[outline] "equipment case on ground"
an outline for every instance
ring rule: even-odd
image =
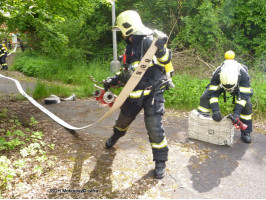
[[[225,117],[219,122],[214,121],[211,117],[205,117],[197,112],[197,110],[194,110],[190,112],[189,121],[189,130],[188,137],[194,139],[214,144],[230,146],[233,142],[234,132],[234,127],[231,121]]]

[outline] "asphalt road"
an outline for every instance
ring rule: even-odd
[[[154,162],[152,160],[151,148],[147,136],[142,113],[135,119],[126,136],[120,139],[113,149],[107,151],[104,147],[105,141],[112,133],[112,127],[117,116],[118,112],[99,124],[80,131],[70,132],[60,126],[26,100],[6,105],[10,110],[14,105],[22,107],[14,113],[23,121],[33,115],[44,126],[44,132],[56,145],[56,154],[60,159],[52,172],[34,183],[39,189],[32,190],[27,194],[29,197],[37,194],[39,198],[165,198],[184,199],[188,198],[199,199],[211,199],[215,198],[230,199],[266,199],[266,169],[265,164],[266,142],[265,129],[256,129],[252,135],[252,144],[246,144],[241,141],[239,131],[235,131],[234,144],[230,147],[215,145],[188,138],[188,120],[187,113],[183,113],[167,110],[163,121],[165,128],[169,149],[169,160],[167,164],[167,176],[161,180],[153,179]],[[42,101],[39,102],[52,112],[74,126],[80,127],[94,122],[106,112],[107,108],[103,108],[93,99],[78,100],[74,101],[67,101],[54,105],[44,105]],[[15,83],[0,78],[0,96],[16,92]],[[22,88],[30,90],[34,88],[34,83],[24,82]],[[58,192],[51,193],[50,189],[63,189],[64,187],[73,191],[66,192]],[[86,189],[87,193],[75,193],[73,189]],[[90,191],[94,188],[97,192]]]

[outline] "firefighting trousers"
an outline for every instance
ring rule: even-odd
[[[243,131],[241,129],[241,133],[251,133],[252,131],[252,106],[251,99],[249,98],[244,108],[241,110],[240,119],[244,124],[248,125],[248,127],[247,129]],[[211,112],[210,99],[208,95],[209,86],[207,86],[205,91],[203,93],[200,99],[200,103],[198,109],[200,111],[203,113],[207,113],[206,114]],[[222,89],[219,95],[220,95],[223,93]]]
[[[141,110],[144,109],[144,118],[145,124],[149,138],[150,143],[152,148],[153,156],[154,161],[168,161],[168,149],[165,134],[164,128],[162,122],[162,117],[165,112],[164,104],[165,100],[164,101],[163,95],[164,91],[159,91],[154,95],[150,95],[145,97],[141,103],[141,104],[137,103],[135,99],[128,98],[125,102],[121,107],[121,111],[116,121],[114,128],[114,136],[119,137],[119,133],[121,137],[124,136],[129,126],[134,120]]]
[[[7,55],[4,55],[0,57],[0,64],[1,64],[3,69],[7,69],[6,56]]]

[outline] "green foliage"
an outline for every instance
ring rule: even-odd
[[[37,82],[33,96],[36,99],[40,99],[48,96],[52,94],[62,97],[70,96],[73,92],[77,97],[86,97],[91,95],[95,89],[92,82],[87,78],[92,75],[98,80],[100,81],[112,75],[109,70],[110,62],[103,62],[96,60],[90,63],[86,64],[85,62],[81,63],[74,63],[70,64],[65,60],[61,58],[56,59],[36,54],[22,53],[17,57],[16,62],[13,66],[14,69],[33,76],[43,79],[54,81],[60,81],[63,83],[76,85],[73,87],[60,84],[51,84],[40,81]]]
[[[0,117],[6,117],[7,115],[7,108],[3,108],[0,113]]]
[[[205,88],[209,82],[209,80],[203,79],[194,78],[188,75],[177,75],[173,77],[173,83],[177,86],[173,89],[168,90],[170,91],[166,91],[165,96],[166,101],[165,106],[181,110],[189,110],[193,109],[197,107],[199,103],[199,99],[203,92],[204,92]]]
[[[183,14],[181,17],[183,23],[178,34],[176,36],[173,42],[176,47],[183,48],[195,48],[206,60],[214,62],[216,58],[222,57],[224,52],[230,49],[234,50],[237,56],[249,60],[249,64],[253,66],[265,55],[266,49],[265,21],[266,17],[265,8],[265,2],[257,0],[240,0],[236,1],[226,0],[222,1],[206,0],[191,0],[189,1],[184,1],[181,11]]]
[[[31,123],[30,121],[29,125],[32,126],[38,123],[38,121],[36,121],[34,117],[31,117],[30,119]]]
[[[46,97],[50,96],[49,95],[48,89],[46,88],[45,84],[39,81],[36,83],[36,85],[34,90],[33,97],[34,99],[38,99]]]
[[[34,178],[38,177],[42,174],[44,170],[54,165],[56,157],[47,155],[47,150],[54,150],[55,144],[46,144],[43,140],[43,133],[41,132],[32,131],[28,128],[24,128],[19,122],[15,116],[0,115],[1,121],[8,125],[6,129],[1,129],[0,146],[0,150],[1,154],[0,159],[0,193],[7,189],[12,190],[13,185],[19,182],[21,184],[29,178]],[[30,120],[32,124],[36,124],[37,122],[33,117]],[[16,123],[16,129],[10,125]],[[13,156],[3,156],[8,154]]]
[[[10,168],[11,164],[11,161],[5,156],[0,156],[0,179],[1,181],[0,188],[3,187],[8,184],[9,181],[12,181],[13,177],[17,175],[16,174],[15,170],[11,167]]]
[[[173,35],[177,34],[178,29],[176,24],[180,22],[179,17],[180,17],[180,13],[178,12],[178,8],[182,5],[182,1],[170,0],[167,1],[163,0],[151,1],[147,1],[141,0],[143,1],[135,1],[134,6],[140,14],[142,18],[145,25],[151,28],[160,30],[168,34],[172,31],[173,31]]]
[[[1,24],[6,23],[8,26],[8,32],[20,32],[25,38],[24,39],[29,47],[51,56],[55,56],[58,53],[68,58],[70,62],[72,57],[79,55],[83,56],[92,50],[87,51],[87,46],[96,48],[98,50],[102,49],[103,43],[105,36],[104,32],[109,31],[111,22],[108,18],[110,2],[106,0],[85,0],[73,1],[69,0],[53,1],[48,1],[42,0],[36,1],[20,0],[22,1],[2,0],[0,6],[2,11],[9,14],[9,18],[1,15]],[[84,38],[88,43],[84,44]],[[87,22],[91,22],[94,24],[87,24]]]
[[[165,97],[166,101],[165,105],[170,108],[172,108],[185,111],[189,111],[197,108],[200,102],[200,98],[206,87],[209,84],[210,80],[206,79],[201,79],[192,77],[189,75],[177,75],[173,77],[173,81],[176,87],[165,92]],[[266,94],[265,96],[266,84],[264,78],[265,78],[263,73],[256,72],[250,71],[252,79],[251,82],[251,86],[254,92],[253,96],[251,99],[253,106],[253,117],[256,119],[264,119],[266,111],[266,102],[265,104]],[[232,102],[232,98],[229,98],[225,103],[221,95],[219,99],[219,106],[221,111],[223,115],[227,115],[233,111],[234,105]]]
[[[250,72],[251,76],[251,86],[253,89],[253,95],[252,99],[253,109],[253,115],[255,115],[255,117],[263,120],[264,118],[265,120],[266,106],[266,92],[265,94],[266,88],[265,73],[263,73],[259,72],[255,70]]]
[[[197,7],[195,7],[197,15],[190,14],[186,16],[181,17],[182,21],[184,24],[181,28],[179,33],[173,42],[174,44],[179,45],[180,43],[185,46],[196,49],[205,59],[209,61],[214,61],[209,58],[216,59],[221,56],[224,52],[225,46],[227,43],[223,33],[220,27],[219,18],[219,9],[215,7],[213,3],[209,0],[205,0]],[[187,4],[187,6],[191,4]]]
[[[266,47],[266,22],[265,1],[255,0],[239,0],[233,3],[235,7],[234,20],[233,19],[235,25],[236,23],[239,27],[239,29],[235,29],[235,27],[230,27],[230,30],[233,31],[232,37],[236,43],[241,44],[237,47],[242,50],[248,54],[251,53],[256,55],[254,56],[260,56],[265,53]]]
[[[132,9],[138,11],[145,25],[152,28],[161,30],[170,35],[169,43],[172,48],[183,49],[191,48],[196,49],[200,56],[207,61],[215,63],[217,59],[223,57],[223,53],[230,49],[234,50],[238,57],[242,57],[249,60],[249,64],[255,65],[260,63],[265,56],[266,26],[265,1],[255,0],[237,0],[239,1],[225,0],[221,1],[215,0],[184,0],[180,1],[172,0],[167,1],[161,0],[151,0],[147,1],[141,0],[120,0],[116,2],[116,13],[118,14],[125,10]],[[50,57],[62,58],[68,61],[70,64],[85,60],[90,60],[95,58],[103,60],[111,60],[112,52],[111,15],[110,0],[85,0],[75,1],[71,0],[53,1],[40,0],[36,1],[20,0],[22,1],[2,0],[0,6],[1,10],[5,13],[9,12],[10,16],[0,14],[0,22],[8,24],[8,30],[2,30],[6,37],[8,31],[12,32],[16,31],[20,32],[20,36],[27,44],[31,49],[36,50]],[[25,68],[26,73],[31,74],[35,72]],[[118,41],[123,40],[118,33]]]

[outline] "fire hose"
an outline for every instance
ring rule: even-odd
[[[16,52],[17,47],[17,43],[15,46],[15,47],[12,52],[11,52],[6,56],[10,56],[12,53]]]
[[[18,80],[8,77],[4,76],[0,74],[0,78],[3,78],[11,80],[15,83],[17,87],[19,92],[31,102],[31,103],[42,111],[59,124],[64,127],[71,130],[79,130],[87,128],[93,125],[102,121],[108,117],[115,111],[120,108],[120,107],[128,97],[129,95],[133,90],[139,82],[148,68],[156,51],[157,51],[157,47],[155,46],[155,42],[156,42],[158,38],[162,38],[166,36],[164,35],[163,35],[159,32],[155,30],[153,35],[154,35],[152,43],[150,47],[141,60],[138,66],[119,95],[113,103],[111,107],[109,109],[100,119],[93,123],[86,126],[80,127],[75,127],[69,124],[52,113],[37,102],[24,91],[21,85]],[[111,96],[109,92],[109,95],[108,92],[105,96],[107,100],[112,97]]]

